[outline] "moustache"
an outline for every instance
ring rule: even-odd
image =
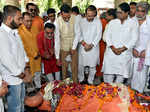
[[[146,16],[147,15],[144,16],[136,15],[137,19],[140,20],[144,20]]]

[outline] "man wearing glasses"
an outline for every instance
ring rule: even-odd
[[[129,5],[127,3],[124,3],[120,4],[117,10],[117,19],[112,20],[110,21],[104,34],[106,39],[106,45],[107,43],[106,50],[104,56],[104,63],[103,67],[104,77],[104,82],[111,83],[115,82],[116,83],[123,83],[124,79],[125,78],[129,78],[131,66],[132,64],[132,49],[135,45],[138,38],[138,27],[136,23],[133,19],[128,18],[128,16],[130,9]],[[114,82],[114,80],[116,76],[116,80]]]
[[[30,29],[30,33],[31,33],[34,39],[32,40],[37,40],[37,36],[40,32],[44,30],[44,23],[41,17],[39,16],[37,16],[37,6],[35,4],[31,3],[27,3],[26,8],[27,12],[31,15],[32,19],[32,24]],[[40,80],[41,72],[42,71],[38,72],[35,72],[34,75],[34,80],[36,87],[36,88],[40,88],[41,86],[40,82],[41,78]],[[37,53],[37,57],[40,58],[39,53]],[[34,41],[33,43],[35,43]],[[37,50],[38,52],[38,49]]]
[[[32,23],[32,19],[31,15],[27,12],[25,12],[22,14],[23,20],[23,24],[19,27],[18,31],[24,46],[25,52],[26,50],[27,55],[29,58],[29,63],[32,76],[35,76],[34,79],[36,76],[36,74],[40,74],[41,70],[41,58],[39,54],[39,50],[37,44],[37,39],[36,39],[34,34],[32,34],[31,29]],[[41,86],[40,81],[40,77],[38,81],[37,79],[33,81],[35,82],[36,85],[36,88],[40,88]]]
[[[136,17],[137,23],[139,27],[139,38],[134,49],[133,50],[134,61],[133,72],[133,76],[131,82],[131,87],[141,93],[143,92],[146,84],[148,71],[148,66],[145,65],[150,65],[149,60],[150,57],[148,57],[149,53],[149,52],[150,51],[146,52],[146,47],[149,46],[150,38],[150,17],[148,16],[148,12],[149,6],[147,2],[139,2],[136,7]]]
[[[44,29],[44,23],[43,19],[39,16],[37,16],[38,10],[37,11],[37,6],[35,4],[31,3],[27,3],[26,8],[26,12],[27,10],[28,14],[29,12],[32,17],[32,23],[31,32],[32,32],[37,36],[39,32],[43,31]]]

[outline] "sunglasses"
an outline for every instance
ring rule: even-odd
[[[137,12],[140,12],[145,13],[146,11],[145,10],[141,10],[137,9]]]
[[[32,12],[36,12],[36,9],[29,9],[31,13]]]

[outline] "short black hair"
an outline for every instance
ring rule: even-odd
[[[6,20],[8,16],[10,16],[14,17],[15,16],[17,11],[20,11],[21,13],[21,11],[18,7],[9,5],[5,5],[7,6],[4,6],[3,11],[3,15],[4,19],[3,17],[4,21]]]
[[[137,3],[135,2],[130,2],[129,6],[130,5],[135,5],[136,7]]]
[[[55,31],[55,25],[51,23],[46,23],[44,27],[44,29],[49,28],[50,29],[54,29]]]
[[[88,10],[93,11],[95,11],[96,13],[95,17],[96,16],[97,16],[97,10],[95,6],[94,5],[90,5],[86,8],[85,13],[86,11],[86,15]]]
[[[120,4],[119,7],[120,9],[126,13],[126,12],[130,12],[130,7],[128,3],[124,2]]]
[[[78,14],[80,13],[79,10],[78,6],[74,6],[73,8],[72,6],[72,12],[74,12]]]
[[[30,13],[26,12],[23,12],[22,15],[23,19],[27,14],[27,16],[31,16]]]
[[[63,4],[60,9],[61,13],[63,13],[61,12],[67,13],[71,12],[71,7],[67,4]]]
[[[0,12],[0,27],[3,21],[3,14],[4,13]]]
[[[49,8],[47,11],[47,15],[52,13],[56,13],[55,9],[53,8]]]
[[[29,9],[29,6],[35,6],[35,7],[37,6],[33,3],[27,3],[26,5],[26,9]]]
[[[116,11],[118,10],[114,9],[109,9],[107,12],[107,13],[109,16],[113,16],[115,20],[116,17],[117,19]]]

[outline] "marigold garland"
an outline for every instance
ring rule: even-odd
[[[81,104],[75,103],[77,104],[73,107],[74,109],[70,111],[74,112],[78,112],[76,111],[79,110],[83,108],[87,105],[88,102],[86,101],[90,100],[90,98],[96,97],[98,99],[99,103],[99,112],[101,112],[101,109],[104,103],[105,104],[107,102],[111,102],[114,97],[118,97],[119,94],[117,94],[123,90],[117,86],[113,86],[110,84],[103,83],[97,86],[92,86],[84,85],[84,89],[82,91],[82,95],[85,97],[78,97],[77,95],[71,94],[70,95],[74,101],[75,102],[79,100],[80,99],[85,98],[83,103]],[[138,102],[137,96],[141,97],[147,100],[150,100],[150,97],[146,96],[143,95],[136,92],[132,90],[128,87],[128,90],[130,99],[129,103],[136,108],[141,112],[150,112],[150,110],[149,106],[144,105],[140,105],[139,100]],[[68,86],[66,90],[65,89],[64,94],[60,100],[59,104],[56,110],[56,112],[60,112],[60,107],[63,102],[64,102],[63,100],[68,93],[72,88]],[[128,109],[129,111],[130,112],[130,106]]]

